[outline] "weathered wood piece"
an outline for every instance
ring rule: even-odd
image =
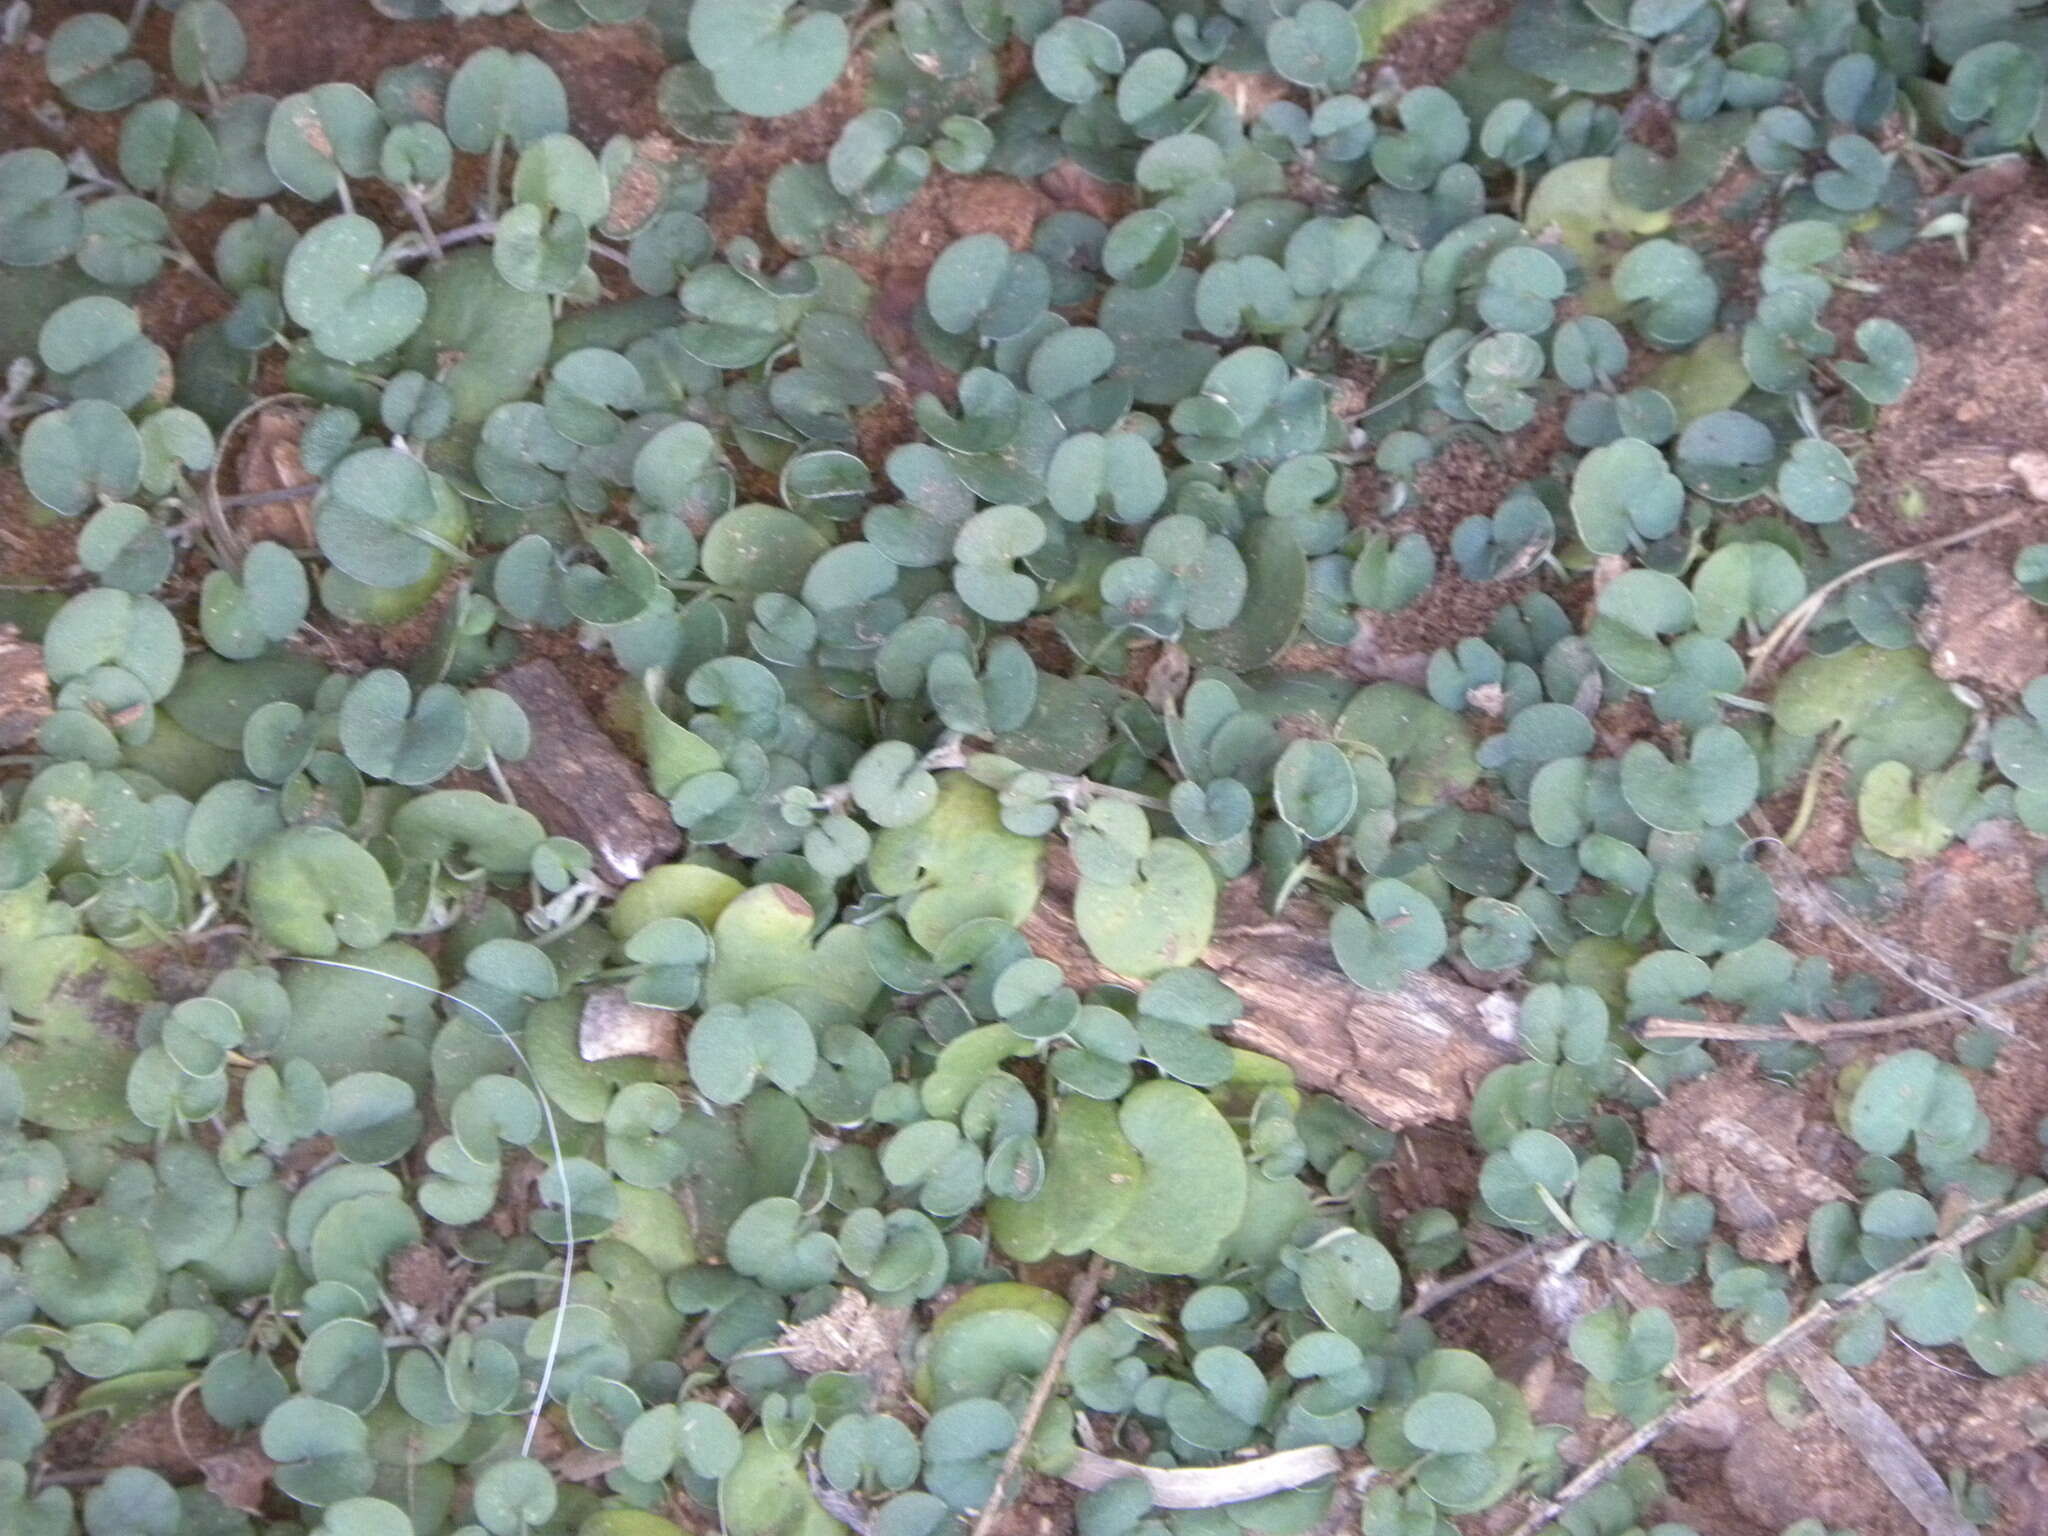
[[[52,700],[40,646],[21,637],[11,626],[0,626],[0,751],[13,751],[29,744],[52,711]]]
[[[627,1058],[651,1058],[668,1061],[680,1060],[682,1055],[678,1016],[674,1011],[632,1001],[623,987],[596,987],[587,992],[579,1019],[579,1054],[585,1062]]]
[[[1786,1361],[1832,1422],[1917,1524],[1932,1536],[1970,1536],[1978,1529],[1962,1518],[1941,1475],[1906,1431],[1846,1368],[1812,1343],[1803,1343],[1786,1353]]]
[[[1242,879],[1225,887],[1206,963],[1244,999],[1246,1018],[1226,1032],[1233,1044],[1282,1060],[1293,1068],[1302,1086],[1330,1094],[1392,1129],[1463,1116],[1479,1077],[1518,1055],[1490,1026],[1489,995],[1432,972],[1417,974],[1399,994],[1367,994],[1347,980],[1331,958],[1323,921],[1299,900],[1277,919],[1261,909],[1254,880]],[[1113,978],[1092,958],[1072,922],[1075,869],[1063,849],[1048,855],[1045,894],[1023,930],[1038,952],[1061,963],[1077,986]]]
[[[594,722],[559,669],[547,659],[533,659],[503,672],[492,683],[522,705],[532,729],[532,749],[521,762],[503,764],[504,775],[520,802],[553,834],[574,838],[592,849],[598,874],[612,883],[628,883],[679,852],[682,839],[665,803],[648,790],[643,769],[621,752]]]

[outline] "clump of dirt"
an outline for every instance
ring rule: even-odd
[[[995,233],[1014,249],[1028,249],[1036,223],[1055,208],[1054,199],[1030,183],[985,176],[965,177],[934,170],[907,205],[889,218],[885,240],[877,245],[855,245],[838,253],[876,288],[867,325],[902,385],[861,424],[862,447],[873,463],[891,447],[916,437],[908,399],[918,393],[950,395],[954,377],[930,358],[917,335],[915,318],[924,296],[926,273],[939,254],[956,239],[975,234]]]
[[[1990,692],[2000,704],[2010,705],[2032,679],[2048,671],[2048,613],[2016,586],[2010,549],[1994,549],[1988,540],[1946,553],[1929,562],[1932,595],[1921,616],[1921,633],[1937,674]],[[2017,536],[1998,541],[2007,547],[2017,543]]]
[[[772,240],[766,214],[768,185],[776,169],[797,161],[821,162],[832,147],[844,122],[863,110],[870,68],[867,54],[859,53],[843,75],[820,99],[801,111],[774,120],[773,131],[742,133],[735,142],[698,155],[710,163],[710,200],[705,214],[720,244],[741,235],[765,242]],[[642,93],[652,99],[651,87]]]
[[[1376,476],[1369,470],[1356,470],[1348,504],[1354,521],[1396,532],[1421,531],[1437,554],[1438,574],[1426,601],[1397,612],[1366,616],[1373,651],[1379,655],[1424,654],[1465,638],[1483,635],[1499,610],[1532,589],[1533,576],[1478,582],[1465,579],[1450,554],[1450,536],[1459,523],[1475,515],[1492,515],[1513,487],[1543,474],[1564,443],[1561,413],[1551,409],[1511,439],[1486,443],[1464,437],[1450,442],[1417,473],[1413,497],[1398,517],[1385,523],[1370,501]]]
[[[2048,347],[2048,171],[2015,163],[1992,176],[1976,172],[1950,186],[1972,190],[1973,221],[1967,262],[1951,242],[1919,241],[1895,256],[1860,256],[1856,273],[1874,292],[1844,291],[1829,319],[1853,358],[1853,326],[1874,315],[1895,319],[1913,333],[1920,356],[1917,379],[1902,401],[1879,412],[1868,450],[1858,461],[1860,488],[1854,524],[1886,550],[1965,532],[1994,518],[2018,514],[2008,525],[1930,554],[1930,598],[1920,614],[1921,635],[1940,674],[1977,692],[1992,712],[2007,712],[2024,684],[2048,669],[2048,611],[2034,606],[2014,584],[2011,563],[2021,547],[2048,536],[2048,508],[2038,505],[2038,455],[2048,447],[2048,390],[2038,364]],[[2012,979],[2012,941],[2041,920],[2033,879],[2048,845],[2006,822],[1989,825],[1940,855],[1909,867],[1908,890],[1895,915],[1857,919],[1862,937],[1946,992],[1967,996]],[[2009,1014],[2021,1038],[1974,1084],[1995,1132],[1987,1157],[2031,1167],[2039,1153],[2033,1134],[2048,1093],[2048,1066],[2037,1046],[2048,1034],[2048,999],[2016,1003]],[[1851,933],[1787,900],[1788,942],[1828,956],[1839,972],[1865,971],[1882,981],[1887,1011],[1924,1008],[1931,997],[1880,963]],[[1844,873],[1861,832],[1839,764],[1823,766],[1812,821],[1797,848],[1797,864],[1818,875]],[[1917,1045],[1946,1053],[1965,1021],[1828,1049],[1840,1062]]]
[[[2032,881],[2043,852],[2036,842],[2007,823],[1993,823],[1972,843],[1957,844],[1919,868],[1906,904],[1900,934],[1915,952],[1936,957],[1957,985],[1974,992],[2011,979],[2012,938],[2024,931],[2039,915]]]
[[[1404,24],[1387,39],[1378,58],[1366,65],[1372,75],[1389,77],[1406,87],[1442,83],[1459,69],[1477,36],[1505,22],[1511,8],[1508,0],[1445,0]]]
[[[490,19],[487,27],[447,17],[402,25],[371,25],[367,16],[354,25],[311,25],[302,0],[236,0],[236,10],[249,39],[249,62],[239,87],[279,96],[327,80],[373,80],[384,68],[435,55],[453,64],[490,45],[539,54],[561,75],[567,90],[573,127],[580,137],[601,141],[615,132],[640,136],[658,129],[654,81],[667,66],[654,31],[643,25],[592,26],[569,32],[548,29],[522,12]],[[143,52],[166,43],[172,18],[161,10],[146,23]]]
[[[1943,984],[1966,998],[2012,979],[2012,940],[2040,922],[2041,912],[2034,881],[2048,854],[2041,841],[2005,823],[1990,825],[1972,844],[1958,844],[1928,864],[1915,880],[1899,920],[1888,930],[1913,954],[1935,961]],[[1980,1106],[1992,1124],[1993,1138],[1985,1156],[2011,1166],[2034,1167],[2040,1153],[2036,1132],[2048,1101],[2048,1061],[2040,1047],[2048,1038],[2048,996],[2036,993],[2000,1011],[2019,1037],[2005,1047],[1992,1071],[1972,1075]],[[1968,1020],[1885,1041],[1893,1049],[1917,1042],[1942,1052]],[[1902,1000],[1909,1009],[1926,1005],[1926,998],[1906,993]]]
[[[465,1282],[445,1253],[430,1243],[417,1243],[402,1249],[391,1258],[387,1271],[388,1287],[395,1298],[427,1317],[442,1321],[465,1290]]]
[[[1387,1176],[1387,1191],[1391,1215],[1401,1217],[1432,1207],[1462,1209],[1477,1193],[1481,1156],[1461,1126],[1425,1125],[1403,1135]]]
[[[1852,1527],[1862,1536],[1922,1536],[1922,1530],[1889,1494],[1847,1440],[1818,1414],[1793,1435],[1761,1411],[1747,1420],[1721,1467],[1730,1499],[1737,1510],[1768,1532],[1776,1532],[1801,1519],[1818,1518],[1829,1527]]]
[[[1976,205],[1968,263],[1951,243],[1922,241],[1897,257],[1867,259],[1858,274],[1877,285],[1875,294],[1840,306],[1844,321],[1878,314],[1896,319],[1914,333],[1921,361],[1916,381],[1901,402],[1880,412],[1872,451],[1859,467],[1864,488],[1856,520],[1891,547],[1949,533],[2010,508],[2023,487],[2012,456],[2048,447],[2048,389],[2039,362],[2048,352],[2048,173],[2035,165],[2008,196]],[[1973,547],[2004,562],[2026,537],[2016,530]]]
[[[171,1474],[188,1473],[207,1458],[228,1450],[235,1442],[235,1436],[212,1419],[191,1396],[182,1393],[167,1405],[144,1413],[106,1437],[98,1447],[98,1464],[107,1468],[140,1466]]]
[[[334,669],[353,674],[385,667],[405,670],[429,643],[461,584],[452,580],[444,584],[420,612],[394,626],[344,623],[323,608],[305,628],[311,640],[296,642]]]
[[[1108,225],[1113,225],[1137,204],[1133,189],[1100,180],[1070,160],[1064,160],[1038,179],[1038,188],[1050,198],[1056,207],[1085,213]]]
[[[1037,223],[1053,209],[1053,199],[1035,185],[995,176],[950,177],[938,172],[920,190],[920,196],[929,196],[955,239],[981,233],[995,233],[1016,251],[1029,248]]]
[[[4,568],[5,589],[57,588],[69,584],[80,575],[76,551],[77,525],[53,516],[39,506],[29,494],[18,471],[11,466],[0,470],[0,568]]]
[[[1738,1233],[1737,1247],[1746,1258],[1777,1263],[1789,1262],[1803,1250],[1807,1222],[1818,1205],[1851,1198],[1850,1188],[1824,1169],[1853,1167],[1853,1152],[1832,1126],[1808,1120],[1805,1095],[1758,1076],[1746,1062],[1680,1084],[1643,1118],[1648,1144],[1669,1159],[1669,1167],[1679,1180],[1711,1195]]]

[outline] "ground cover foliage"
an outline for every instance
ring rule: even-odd
[[[1858,1187],[1813,1211],[1797,1252],[1759,1261],[1643,1148],[1639,1115],[1717,1059],[1642,1020],[1829,1021],[1877,1012],[1877,980],[1786,945],[1766,801],[1804,826],[1820,793],[1847,795],[1863,841],[1836,900],[1869,904],[1971,829],[2001,820],[2048,833],[2048,677],[2011,699],[1967,697],[1936,676],[1913,628],[1926,581],[1856,529],[1858,440],[1915,376],[1915,342],[1847,272],[1856,252],[1969,237],[1955,169],[2034,153],[2043,118],[2045,23],[1999,0],[1520,1],[1448,85],[1402,90],[1371,68],[1399,14],[1381,5],[917,0],[875,10],[757,0],[525,0],[548,29],[652,24],[672,57],[659,104],[677,140],[578,140],[564,83],[537,55],[489,45],[275,98],[239,90],[249,45],[231,0],[172,8],[168,79],[131,46],[138,15],[6,13],[71,112],[119,117],[115,163],[24,147],[0,153],[0,304],[22,337],[0,404],[0,442],[42,512],[75,530],[78,591],[8,593],[6,616],[38,645],[53,707],[8,766],[1,831],[0,1528],[30,1536],[778,1533],[927,1536],[972,1525],[1021,1434],[1024,1476],[1067,1476],[1085,1456],[1174,1469],[1327,1445],[1343,1472],[1217,1508],[1166,1509],[1132,1466],[1072,1506],[1088,1536],[1312,1531],[1332,1513],[1368,1536],[1430,1536],[1563,1485],[1562,1438],[1480,1354],[1442,1346],[1420,1301],[1487,1227],[1703,1289],[1760,1344],[1803,1308],[1930,1251],[1824,1335],[1850,1366],[1905,1340],[2002,1377],[2048,1362],[2048,1297],[2032,1225],[1942,1248],[1961,1217],[2033,1194],[2037,1171],[1991,1163],[1972,1081],[2002,1042],[1871,1052],[1832,1083]],[[1375,1177],[1398,1137],[1223,1038],[1243,1004],[1205,965],[1225,884],[1327,930],[1333,985],[1397,995],[1413,972],[1449,963],[1505,998],[1521,1057],[1478,1083],[1466,1127],[1485,1157],[1473,1206],[1383,1216]],[[688,853],[626,868],[520,805],[506,774],[535,750],[535,722],[495,678],[534,633],[577,635],[628,680],[613,705]],[[939,387],[908,384],[869,326],[874,290],[847,259],[938,174],[1035,178],[1065,161],[1129,195],[1113,218],[1061,207],[1016,242],[978,232],[934,250],[908,326]],[[701,156],[813,104],[852,68],[863,96],[825,155],[773,175],[767,244],[712,238]],[[1590,1413],[1651,1424],[1676,1398],[1672,1317],[1614,1301],[1569,1327]],[[1437,454],[1555,428],[1551,467],[1448,535],[1388,531]],[[220,480],[239,431],[284,399],[301,408],[306,529],[255,536]],[[1503,588],[1498,612],[1402,683],[1349,670],[1377,617],[1426,608],[1446,570]],[[65,1475],[98,1435],[165,1413],[258,1476]],[[1677,1536],[1646,1458],[1563,1513],[1569,1531]],[[1023,936],[1055,856],[1073,865],[1072,922],[1108,983],[1082,985]],[[168,353],[136,305],[167,268],[199,270],[231,305]],[[594,998],[683,1021],[681,1050],[585,1059]],[[308,637],[430,615],[404,668],[335,669]],[[1731,259],[1677,212],[1736,167],[1761,260]],[[505,14],[514,0],[380,0],[362,25]],[[1832,1071],[1792,1028],[1744,1051],[1787,1082]],[[175,217],[228,204],[212,249],[187,250]],[[1087,1267],[1109,1304],[1070,1324],[1065,1285]],[[2013,579],[2048,598],[2047,544],[2023,552]],[[893,405],[908,429],[876,453],[861,423]]]

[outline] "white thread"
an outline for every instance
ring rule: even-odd
[[[355,972],[423,991],[465,1008],[486,1022],[508,1046],[528,1078],[539,1104],[561,1186],[561,1208],[565,1229],[565,1252],[554,1327],[536,1390],[536,1396],[522,1445],[521,1456],[530,1455],[547,1399],[566,1324],[566,1312],[570,1303],[575,1247],[573,1198],[565,1167],[566,1160],[553,1109],[521,1045],[500,1022],[476,1004],[445,990],[371,967],[322,958],[292,956],[284,957],[287,963],[319,965]]]

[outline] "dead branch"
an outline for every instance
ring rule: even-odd
[[[493,683],[522,706],[532,727],[532,748],[522,761],[503,764],[504,776],[524,807],[533,812],[550,833],[572,837],[592,849],[600,877],[620,885],[637,879],[681,848],[681,835],[664,803],[646,788],[644,770],[619,750],[592,720],[561,671],[547,659],[532,659],[501,673]]]
[[[1655,1018],[1644,1021],[1643,1039],[1696,1039],[1752,1043],[1783,1042],[1821,1043],[1837,1039],[1868,1037],[1909,1030],[1944,1022],[1960,1013],[1976,1017],[1983,1011],[2006,1004],[2048,987],[2048,969],[2032,973],[1972,998],[1896,1015],[1841,1021],[1794,1020],[1782,1025],[1768,1025]]]
[[[1816,1331],[1876,1297],[1893,1283],[1938,1258],[1953,1256],[1972,1243],[2048,1209],[2048,1187],[1995,1210],[1966,1219],[1949,1233],[1833,1298],[1815,1300],[1786,1327],[1721,1372],[1677,1399],[1671,1406],[1592,1461],[1553,1496],[1512,1531],[1511,1536],[1533,1536],[1549,1527],[1572,1506],[1611,1478],[1627,1461],[1650,1447],[1684,1414],[1743,1381],[1764,1365]]]
[[[1531,1242],[1445,1281],[1433,1283],[1426,1289],[1419,1288],[1415,1298],[1403,1313],[1404,1319],[1418,1318],[1460,1295],[1531,1259],[1553,1252],[1555,1245]],[[1582,1241],[1578,1246],[1582,1251],[1585,1245]]]
[[[1088,1319],[1109,1264],[1098,1254],[1093,1256],[1071,1291],[1069,1315],[1018,1422],[1016,1438],[1001,1465],[993,1485],[969,1536],[987,1536],[993,1528],[1030,1445],[1038,1423],[1055,1390],[1073,1342]]]

